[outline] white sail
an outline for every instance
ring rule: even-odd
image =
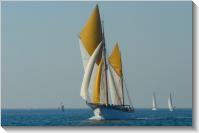
[[[168,100],[168,107],[170,111],[173,111],[174,109],[172,104],[172,100],[171,95],[170,93]]]
[[[123,101],[122,86],[121,82],[121,78],[113,71],[115,70],[112,70],[111,65],[108,70],[108,79],[109,83],[110,93],[112,104],[117,105],[122,105]]]
[[[81,39],[79,37],[79,42],[81,54],[83,64],[84,70],[85,71],[87,65],[90,58],[90,56],[86,50],[83,44],[82,43]],[[92,72],[92,75],[90,81],[92,84],[93,82],[95,78],[95,75],[94,77],[96,70],[97,66],[95,62],[95,64]],[[88,88],[88,95],[86,96],[91,96],[92,92],[92,85],[91,83]],[[88,101],[90,97],[87,97],[87,99]]]
[[[81,39],[79,39],[79,43],[80,47],[81,55],[84,68],[84,72],[86,68],[86,66],[87,64],[90,57],[90,56],[84,47],[84,45],[82,43]]]
[[[82,84],[81,88],[80,95],[84,100],[87,100],[88,90],[89,85],[92,73],[94,66],[99,54],[102,44],[101,41],[100,43],[95,50],[89,60],[86,66],[84,75]]]
[[[106,98],[106,88],[105,75],[105,64],[103,64],[102,69],[101,77],[100,90],[100,103],[105,104],[107,104],[106,101],[107,103]]]
[[[155,93],[153,93],[152,106],[152,110],[157,110],[157,105],[156,100]]]

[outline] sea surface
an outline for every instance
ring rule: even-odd
[[[63,112],[57,109],[4,109],[2,110],[1,111],[1,125],[4,126],[192,126],[192,109],[176,109],[175,111],[171,112],[167,109],[160,109],[156,111],[152,111],[151,109],[136,109],[134,113],[134,118],[130,120],[110,120],[96,121],[90,120],[88,119],[94,115],[90,109],[67,109]]]

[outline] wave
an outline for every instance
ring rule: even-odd
[[[142,118],[133,118],[136,120],[164,120],[177,119],[192,119],[192,117],[163,117],[165,118],[161,117],[153,117],[155,118],[151,117],[144,117]]]

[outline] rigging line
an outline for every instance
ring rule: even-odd
[[[130,97],[129,92],[126,86],[126,81],[124,79],[125,88],[127,92],[127,96],[130,104],[133,109],[133,105]]]
[[[122,73],[123,77],[122,75],[124,85],[123,86],[125,87],[128,99],[129,103],[132,108],[134,108],[130,97],[129,91],[128,91],[126,82],[125,77],[125,71],[122,71]],[[123,70],[124,70],[124,69],[123,68]],[[124,98],[124,95],[123,96]]]
[[[128,99],[130,104],[132,108],[134,108],[130,97],[129,92],[127,88],[126,80],[125,79],[125,75],[124,77],[123,81],[124,79],[124,84],[127,94]],[[123,72],[123,74],[124,74],[124,73]]]

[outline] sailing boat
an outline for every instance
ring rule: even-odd
[[[171,92],[168,99],[168,105],[169,111],[174,111],[174,107],[172,101]]]
[[[153,106],[152,104],[152,109],[153,111],[157,110],[157,105],[156,100],[155,93],[153,93],[153,95],[152,99],[153,97],[152,102]]]
[[[64,109],[64,106],[65,105],[61,104],[61,110],[62,112],[66,109]]]
[[[98,5],[97,4],[93,11],[79,35],[79,41],[83,64],[84,70],[84,74],[81,88],[80,95],[86,103],[93,111],[94,115],[91,119],[125,119],[130,118],[130,113],[131,115],[134,110],[129,97],[128,93],[127,93],[130,105],[126,105],[124,101],[124,80],[123,75],[122,64],[121,53],[119,49],[119,45],[117,42],[110,56],[107,56],[106,49],[105,37],[104,33],[103,22],[100,18],[100,14]]]
[[[63,113],[65,109],[64,108],[64,104],[63,106],[62,102],[60,106],[58,106],[58,110],[62,111]]]

